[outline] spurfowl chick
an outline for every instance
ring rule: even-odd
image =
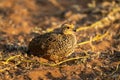
[[[55,31],[43,34],[36,37],[32,39],[31,43],[30,41],[28,48],[31,55],[32,54],[34,55],[43,57],[49,60],[51,60],[55,62],[61,61],[62,59],[67,57],[71,55],[73,53],[76,46],[76,41],[77,43],[76,37],[74,33],[74,26],[72,25],[67,24],[63,24],[60,28],[59,31]]]

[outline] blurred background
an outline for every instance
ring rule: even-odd
[[[120,65],[119,67],[120,61],[120,7],[120,0],[0,0],[0,79],[3,80],[15,80],[20,78],[18,77],[22,77],[22,79],[20,80],[40,80],[94,80],[120,80]],[[76,49],[74,53],[71,57],[76,57],[81,56],[88,54],[90,58],[77,60],[72,62],[72,61],[67,63],[61,67],[50,67],[41,65],[39,61],[39,57],[33,57],[27,56],[21,53],[25,53],[27,46],[33,37],[39,34],[46,33],[44,32],[49,32],[57,28],[62,24],[65,22],[69,22],[75,25],[76,29],[78,29],[78,32],[76,33],[79,46]],[[11,62],[9,63],[7,64],[3,64],[3,62],[8,60],[8,63],[9,62],[9,58],[14,55],[18,55],[19,54],[23,57],[12,58]],[[27,60],[32,60],[38,62],[31,62]],[[22,50],[23,52],[19,51]],[[21,62],[18,64],[16,63]]]

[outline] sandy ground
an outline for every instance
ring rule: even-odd
[[[102,1],[94,0],[45,0],[0,0],[0,80],[120,80],[120,24],[120,1],[118,0],[100,0]],[[63,23],[66,22],[74,24],[77,30],[76,34],[78,43],[78,47],[76,48],[74,53],[69,57],[68,58],[69,60],[64,62],[64,61],[60,63],[55,64],[55,63],[44,58],[31,55],[27,52],[28,48],[29,47],[27,47],[32,38],[36,36],[37,35],[42,34],[48,32],[57,28]]]

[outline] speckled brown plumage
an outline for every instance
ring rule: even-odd
[[[71,25],[66,24],[62,26],[59,32],[51,32],[40,35],[32,39],[32,41],[30,42],[28,47],[31,54],[38,56],[40,56],[48,58],[50,60],[57,61],[61,60],[66,57],[67,57],[72,53],[73,53],[74,50],[76,45],[76,36],[74,34],[73,30],[73,26]]]

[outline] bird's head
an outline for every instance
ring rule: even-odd
[[[74,25],[72,24],[64,24],[60,27],[62,28],[62,33],[65,34],[73,34],[75,32],[74,27]]]

